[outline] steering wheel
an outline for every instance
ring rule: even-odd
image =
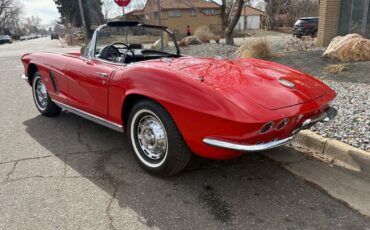
[[[134,62],[136,61],[136,57],[134,52],[132,48],[128,45],[124,43],[120,42],[116,42],[112,44],[111,43],[110,47],[115,49],[118,53],[120,53],[118,47],[117,49],[116,45],[120,45],[124,46],[125,49],[126,47],[127,51],[130,51],[132,55],[132,58]]]

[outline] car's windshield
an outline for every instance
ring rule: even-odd
[[[140,26],[117,27],[112,27],[108,26],[101,29],[98,34],[96,42],[96,47],[95,54],[98,58],[105,49],[113,44],[117,43],[116,48],[123,48],[122,43],[130,47],[130,51],[125,53],[129,54],[133,51],[138,56],[142,55],[142,51],[156,53],[161,53],[163,57],[164,54],[173,55],[178,55],[178,48],[175,44],[175,42],[170,34],[166,31],[161,29],[155,28],[149,28],[144,26]],[[123,52],[124,48],[119,50]]]

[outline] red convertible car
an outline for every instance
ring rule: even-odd
[[[31,85],[35,104],[40,113],[46,116],[57,116],[64,109],[120,132],[126,132],[134,153],[140,165],[153,174],[165,176],[180,172],[187,164],[192,154],[215,159],[230,159],[247,152],[255,152],[271,149],[289,143],[301,129],[307,128],[319,121],[328,120],[329,105],[335,97],[335,92],[320,81],[304,73],[276,63],[253,59],[237,59],[203,58],[182,56],[174,35],[164,27],[140,24],[135,22],[125,22],[119,21],[100,26],[95,32],[90,43],[79,52],[62,54],[42,53],[25,54],[22,58],[25,71],[21,77]]]

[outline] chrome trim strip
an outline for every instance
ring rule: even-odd
[[[123,126],[112,122],[102,118],[86,112],[57,101],[53,99],[52,101],[58,105],[60,107],[77,115],[104,126],[119,132],[123,133],[124,131]]]
[[[97,75],[102,78],[108,78],[108,74],[106,73],[96,72]]]
[[[27,78],[29,77],[24,74],[21,74],[20,77],[22,80],[28,81],[29,79]]]
[[[206,138],[202,141],[205,143],[212,146],[217,147],[233,150],[251,152],[255,152],[267,150],[271,149],[290,143],[295,137],[294,135],[287,138],[280,140],[273,141],[266,143],[259,144],[253,145],[248,145],[238,144],[230,142],[218,140],[210,138]]]

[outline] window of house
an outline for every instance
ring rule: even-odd
[[[168,16],[171,17],[178,17],[182,16],[182,14],[180,10],[169,10],[168,12]]]
[[[194,10],[191,10],[191,16],[196,16],[196,10],[192,9]]]
[[[204,14],[209,15],[216,15],[216,10],[214,9],[206,9],[202,12],[204,12]]]
[[[159,15],[158,12],[154,12],[154,19],[158,19],[159,16],[157,15]]]

